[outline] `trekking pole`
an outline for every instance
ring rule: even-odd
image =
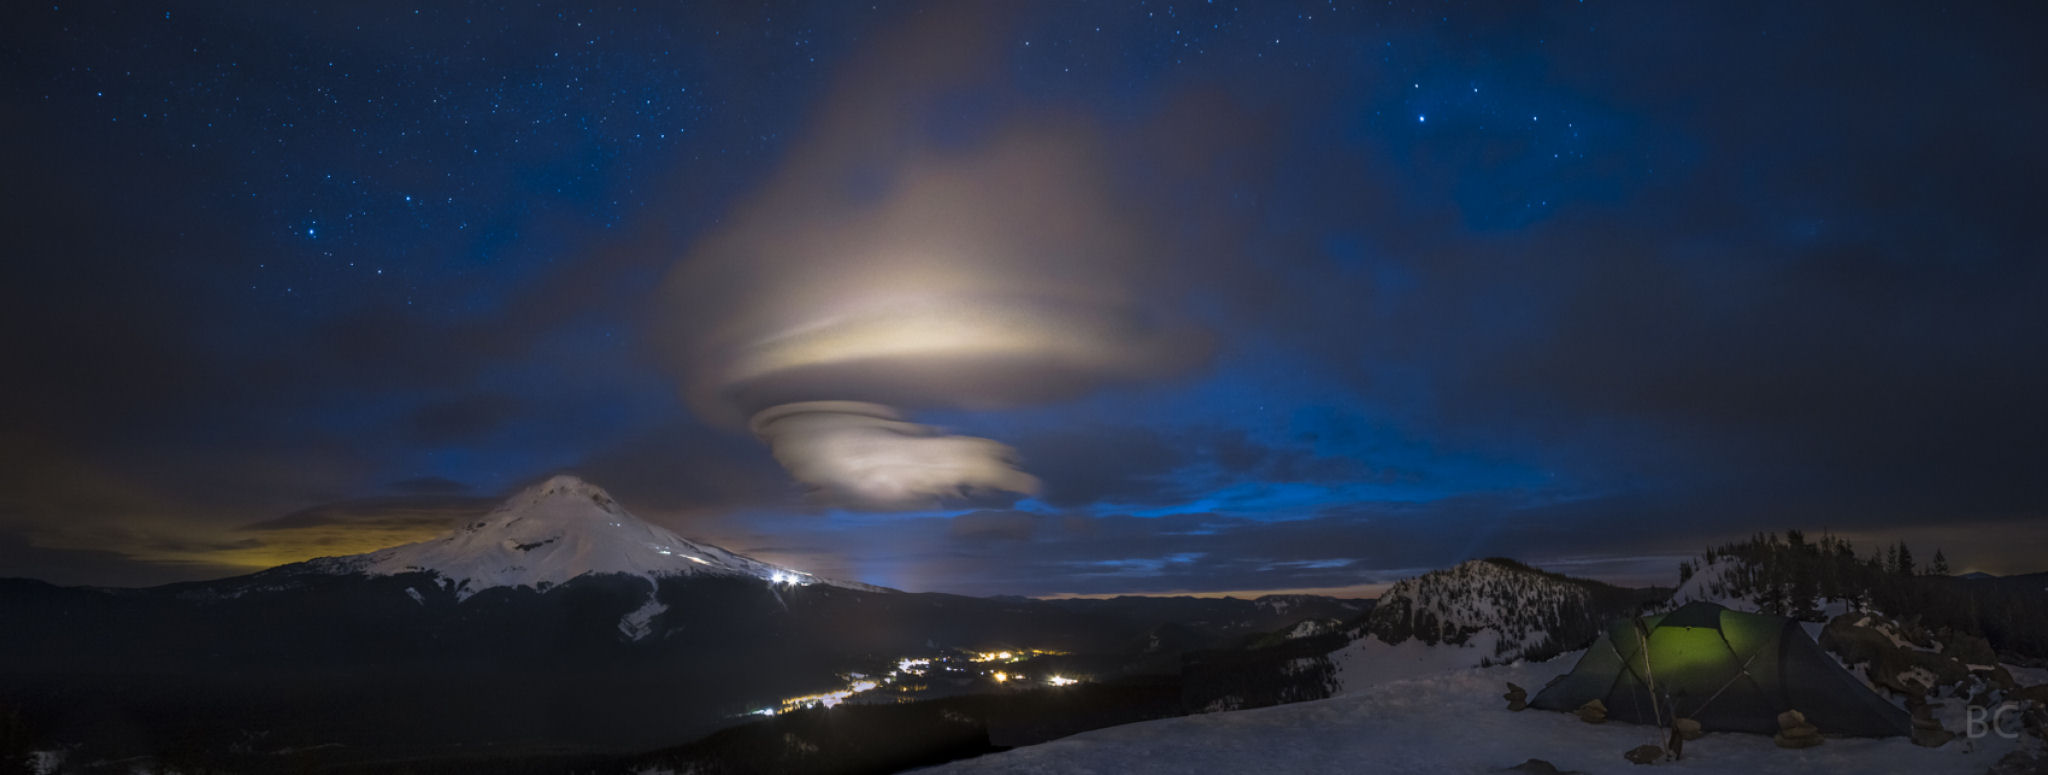
[[[1645,677],[1649,685],[1649,691],[1653,715],[1660,731],[1664,728],[1663,720],[1657,699],[1657,692],[1651,660],[1647,645],[1647,627],[1640,618],[1633,620],[1645,666]]]

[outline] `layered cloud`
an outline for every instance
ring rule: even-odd
[[[1201,359],[1205,343],[1155,290],[1168,252],[1112,183],[1098,136],[1083,122],[1058,119],[1022,121],[951,146],[924,138],[937,96],[982,69],[971,19],[947,30],[948,45],[933,47],[926,28],[904,33],[918,45],[886,47],[845,79],[806,144],[672,271],[663,289],[662,326],[692,409],[709,420],[754,431],[795,477],[835,500],[875,507],[912,506],[959,494],[1037,492],[1037,480],[1016,467],[1014,450],[989,439],[953,436],[910,419],[920,409],[1001,409],[1072,398],[1109,383],[1173,373]]]

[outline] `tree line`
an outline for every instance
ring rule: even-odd
[[[2042,576],[1968,579],[1951,576],[1950,561],[1940,548],[1922,565],[1907,542],[1897,541],[1860,554],[1850,540],[1825,533],[1812,540],[1800,530],[1756,534],[1747,539],[1707,548],[1697,560],[1682,561],[1678,566],[1681,586],[1710,567],[1720,578],[1705,580],[1712,594],[1753,599],[1764,613],[1823,622],[1825,601],[1842,601],[1852,610],[1870,610],[1900,619],[1915,618],[1924,626],[1950,629],[1984,637],[1997,649],[2039,658],[2048,656],[2048,596]]]

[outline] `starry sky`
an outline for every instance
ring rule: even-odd
[[[214,577],[425,538],[548,473],[576,471],[652,522],[774,562],[903,589],[1026,595],[1314,590],[1361,594],[1414,571],[1490,555],[1625,583],[1672,583],[1677,560],[1711,542],[1790,527],[1943,549],[1958,570],[2037,571],[2048,537],[2048,238],[2048,64],[2038,7],[1901,3],[1144,2],[973,4],[17,3],[0,12],[0,342],[0,575],[122,586]],[[888,489],[843,454],[838,434],[891,439]]]

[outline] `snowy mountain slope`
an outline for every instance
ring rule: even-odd
[[[1759,612],[1762,608],[1755,591],[1760,585],[1757,569],[1742,560],[1731,557],[1724,557],[1714,560],[1702,560],[1698,569],[1675,590],[1668,604],[1674,609],[1688,603],[1701,601],[1715,603],[1732,610],[1753,613]]]
[[[1259,709],[1171,718],[1108,728],[925,770],[934,773],[1102,773],[1106,775],[1195,772],[1382,773],[1498,772],[1537,757],[1566,770],[1594,773],[1636,771],[1621,755],[1636,746],[1658,742],[1656,729],[1624,724],[1589,725],[1565,713],[1507,711],[1499,696],[1508,682],[1532,688],[1571,668],[1579,654],[1569,652],[1547,662],[1465,669],[1386,683],[1353,695]],[[1981,773],[2017,744],[1991,735],[1973,747],[1919,748],[1906,739],[1830,739],[1822,746],[1801,750],[1779,749],[1767,735],[1712,734],[1687,744],[1683,761],[1659,763],[1657,769],[1709,773],[1787,773],[1844,772],[1909,775]]]
[[[425,571],[438,575],[459,600],[493,587],[529,587],[542,590],[587,574],[622,574],[655,579],[666,576],[718,575],[751,577],[782,584],[820,583],[875,592],[876,587],[820,578],[689,540],[629,514],[605,490],[571,475],[559,475],[520,492],[483,517],[438,538],[357,555],[313,560],[306,564],[316,572],[386,575]]]
[[[1596,582],[1544,572],[1510,560],[1484,558],[1396,583],[1381,598],[1367,622],[1367,634],[1385,644],[1398,645],[1413,638],[1425,645],[1484,646],[1484,657],[1493,663],[1547,657],[1565,649],[1579,648],[1592,639],[1606,620],[1631,613],[1640,599],[1637,593]],[[1483,633],[1486,643],[1477,642]]]
[[[1209,656],[1216,669],[1201,671],[1189,694],[1200,700],[1191,707],[1238,708],[1357,692],[1380,683],[1425,674],[1521,660],[1542,659],[1589,643],[1609,619],[1632,614],[1659,595],[1541,571],[1507,559],[1476,560],[1395,583],[1364,618],[1323,631],[1312,622],[1303,630],[1276,633],[1254,642],[1254,654]],[[1292,643],[1261,660],[1257,649]],[[1237,676],[1215,676],[1227,668]]]

